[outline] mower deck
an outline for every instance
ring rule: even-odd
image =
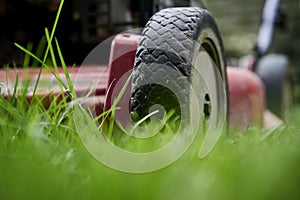
[[[92,83],[99,83],[97,84],[93,84],[93,99],[97,99],[99,103],[103,106],[105,101],[105,96],[107,88],[108,74],[107,69],[109,68],[105,66],[88,66],[84,67],[68,67],[68,72],[70,77],[74,84],[76,95],[80,97],[86,93],[91,86]],[[16,83],[16,80],[18,80],[18,89],[22,88],[22,83],[29,83],[28,88],[27,99],[31,100],[32,98],[34,87],[37,81],[40,69],[38,68],[35,69],[31,68],[26,69],[4,69],[0,70],[1,91],[6,98],[13,93],[14,87]],[[43,68],[40,78],[39,84],[36,92],[36,96],[42,98],[46,98],[43,102],[46,107],[47,107],[53,97],[61,95],[63,90],[60,87],[60,85],[53,73],[54,71],[48,70],[50,69]],[[67,86],[66,78],[62,68],[59,68],[59,72],[58,75]],[[95,70],[102,73],[100,75],[95,73],[94,74]]]

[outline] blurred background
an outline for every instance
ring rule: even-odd
[[[151,8],[151,1],[133,0],[65,0],[65,2],[58,26],[56,36],[62,44],[68,64],[79,63],[92,48],[105,39],[112,35],[130,28],[137,27],[144,25],[149,17],[154,13],[156,8]],[[0,64],[15,63],[18,65],[22,64],[22,53],[14,47],[14,41],[26,46],[29,41],[36,45],[44,34],[44,27],[51,28],[54,21],[59,2],[59,0],[0,0]],[[266,0],[207,0],[203,1],[191,0],[163,0],[160,7],[193,5],[202,6],[209,10],[214,16],[219,26],[224,42],[227,55],[231,57],[240,57],[252,53],[254,47],[256,42],[258,31],[261,22],[263,7]],[[274,37],[271,50],[288,54],[296,58],[299,52],[300,14],[300,0],[281,0],[280,13],[282,17],[276,26]]]
[[[219,26],[224,42],[226,54],[230,65],[238,65],[237,61],[245,56],[254,54],[256,45],[259,28],[262,21],[262,16],[265,0],[163,0],[65,0],[64,5],[55,36],[56,35],[59,41],[67,64],[71,65],[75,64],[80,65],[89,52],[98,44],[110,36],[129,29],[144,26],[150,16],[158,10],[165,7],[176,6],[202,6],[209,10],[215,18]],[[0,0],[0,67],[11,65],[22,66],[24,53],[15,47],[14,42],[18,43],[24,46],[31,42],[35,50],[43,36],[45,27],[52,28],[56,13],[59,4],[59,0]],[[294,76],[293,78],[297,84],[299,79],[300,53],[300,0],[281,0],[277,13],[273,34],[272,42],[268,52],[272,52],[284,54],[289,57]]]

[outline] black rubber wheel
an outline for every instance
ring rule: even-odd
[[[285,120],[289,119],[291,115],[293,106],[293,83],[289,69],[289,61],[287,56],[279,54],[271,54],[263,57],[257,62],[256,71],[257,75],[261,78],[265,86],[266,94],[266,105],[268,109],[279,117]]]
[[[216,24],[213,18],[209,12],[203,9],[195,7],[186,7],[181,8],[171,8],[162,10],[154,15],[147,23],[142,33],[142,39],[137,50],[132,80],[131,113],[133,121],[137,121],[149,114],[149,111],[152,106],[158,104],[164,107],[165,111],[175,110],[175,113],[182,117],[188,115],[190,107],[190,87],[199,84],[201,85],[194,88],[198,91],[200,96],[197,95],[203,104],[202,109],[204,115],[208,121],[226,120],[228,111],[226,67],[224,55],[222,40]],[[210,66],[206,66],[203,59],[212,63]],[[220,77],[221,81],[217,78]],[[205,82],[202,86],[203,81]]]

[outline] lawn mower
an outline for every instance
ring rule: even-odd
[[[84,97],[81,103],[85,107],[93,108],[96,116],[111,108],[112,104],[118,108],[115,112],[115,120],[123,125],[138,124],[155,116],[160,120],[169,112],[173,112],[174,116],[180,116],[181,120],[190,120],[205,124],[207,132],[217,130],[217,135],[225,130],[228,124],[230,128],[244,130],[251,126],[256,126],[272,130],[283,123],[281,119],[271,112],[278,111],[281,118],[281,111],[290,99],[286,101],[285,90],[290,88],[286,83],[288,62],[286,57],[274,55],[262,56],[265,51],[260,51],[256,61],[248,69],[226,66],[226,60],[221,36],[216,23],[211,14],[204,9],[196,7],[177,7],[164,9],[154,14],[147,23],[141,34],[124,33],[116,35],[112,41],[108,66],[88,66],[84,64],[77,67],[69,67],[68,71],[73,81],[77,97]],[[19,69],[17,70],[1,70],[0,75],[2,86],[1,90],[7,97],[14,89],[14,81],[27,79],[35,82],[39,69]],[[40,85],[35,95],[41,98],[46,108],[50,103],[52,98],[68,91],[61,91],[52,70],[44,70],[40,80]],[[207,143],[215,143],[219,137],[211,137],[207,134],[206,139]],[[266,4],[266,11],[271,7],[274,13],[278,2]],[[257,50],[266,49],[260,42],[264,40],[259,37]],[[63,69],[59,69],[58,75],[66,81]],[[266,28],[264,18],[260,35],[265,33]],[[91,58],[99,57],[96,51],[91,51]],[[28,92],[28,100],[32,100],[32,93]],[[202,154],[207,154],[210,150]]]

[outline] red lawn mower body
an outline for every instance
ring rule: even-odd
[[[83,100],[83,105],[95,108],[96,114],[100,114],[105,109],[109,109],[113,101],[120,91],[120,85],[123,86],[130,75],[134,64],[135,55],[141,36],[132,34],[119,34],[114,39],[111,45],[111,49],[109,66],[85,66],[70,68],[68,69],[72,79],[75,81],[75,90],[78,97],[82,96],[88,89],[91,82],[97,83],[93,94]],[[239,128],[243,130],[252,125],[257,125],[262,127],[264,123],[265,103],[265,93],[263,84],[259,77],[254,73],[248,70],[234,67],[227,67],[229,106],[229,124],[231,128]],[[35,83],[39,69],[28,69],[26,70],[21,69],[17,70],[0,70],[0,81],[8,86],[4,92],[6,96],[13,90],[13,86],[16,79],[16,73],[20,81],[26,79],[31,80]],[[42,97],[46,97],[43,101],[47,108],[53,96],[61,94],[61,91],[51,71],[45,69],[42,74],[40,86],[37,92],[37,96]],[[119,113],[119,120],[125,121],[129,120],[130,83],[118,105],[122,109],[124,107],[125,111]],[[63,81],[65,80],[62,68],[59,74]],[[28,93],[28,100],[32,100],[32,94]]]

